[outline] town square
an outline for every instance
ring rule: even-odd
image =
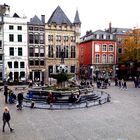
[[[135,18],[134,14],[130,13],[130,7],[137,6],[137,0],[127,2],[127,5],[123,2],[119,5],[120,0],[116,1],[116,6],[109,0],[101,3],[97,0],[94,6],[90,4],[94,2],[89,0],[89,2],[77,0],[78,1],[53,0],[46,4],[46,1],[42,0],[42,2],[34,1],[14,2],[6,0],[0,3],[0,113],[0,140],[87,140],[140,140],[140,73],[140,29],[138,25],[139,19]],[[131,12],[139,13],[139,8],[134,8]],[[116,10],[121,4],[124,8],[123,10]]]

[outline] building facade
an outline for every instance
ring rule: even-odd
[[[28,25],[28,57],[28,62],[29,66],[28,67],[29,73],[28,78],[32,80],[32,81],[37,80],[41,81],[43,80],[44,82],[45,70],[46,63],[45,56],[45,17],[43,14],[41,17],[41,21],[36,15],[32,18],[31,18],[27,25]]]
[[[16,13],[12,16],[8,15],[3,16],[3,23],[4,21],[3,28],[3,43],[4,61],[3,59],[4,65],[4,79],[7,78],[13,81],[17,82],[21,80],[26,78],[26,66],[28,65],[27,56],[27,18],[25,17],[19,17]],[[9,77],[9,78],[7,77],[8,75]]]
[[[3,77],[3,55],[4,57],[3,48],[3,15],[0,15],[0,83],[2,83]]]
[[[73,73],[77,73],[78,67],[78,53],[77,55],[78,50],[77,45],[79,42],[81,32],[80,31],[81,27],[81,23],[79,17],[78,10],[76,13],[74,20],[74,21],[72,24],[71,22],[59,6],[58,6],[52,14],[45,26],[45,31],[46,49],[46,81],[49,81],[51,72],[52,73],[57,73],[58,71],[58,66],[59,66],[61,62],[61,58],[64,57],[64,64],[67,68],[67,72]],[[60,55],[63,54],[60,52],[64,52],[64,56]]]
[[[93,78],[93,75],[99,76],[103,75],[107,76],[114,77],[115,73],[116,57],[117,57],[116,52],[116,41],[113,35],[114,34],[111,34],[101,30],[96,30],[98,31],[92,32],[92,31],[87,33],[86,35],[81,38],[81,41],[79,47],[79,59],[80,69],[79,74],[82,79],[84,77],[89,78]]]

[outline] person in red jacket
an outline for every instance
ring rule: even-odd
[[[6,123],[7,123],[11,133],[14,129],[10,127],[10,123],[9,122],[11,118],[10,113],[8,107],[6,107],[4,108],[3,117],[3,130],[1,131],[5,132],[5,127]]]

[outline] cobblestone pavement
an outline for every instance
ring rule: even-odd
[[[12,119],[11,120],[11,126],[16,130],[11,134],[7,126],[5,134],[2,131],[2,119],[0,119],[0,140],[140,140],[140,88],[134,88],[133,83],[129,82],[128,85],[128,90],[121,90],[116,87],[112,86],[107,89],[103,89],[111,94],[111,102],[99,106],[95,106],[90,108],[77,109],[69,110],[53,110],[35,109],[25,108],[21,111],[16,109],[15,105],[7,105],[10,109]],[[3,107],[5,106],[3,93],[1,90],[0,95],[0,111],[2,116]]]

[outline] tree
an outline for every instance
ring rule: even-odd
[[[126,33],[128,34],[124,41],[123,42],[121,46],[122,50],[123,48],[123,53],[120,58],[120,62],[123,63],[131,62],[138,63],[140,62],[140,29],[135,29],[131,32],[133,33]]]

